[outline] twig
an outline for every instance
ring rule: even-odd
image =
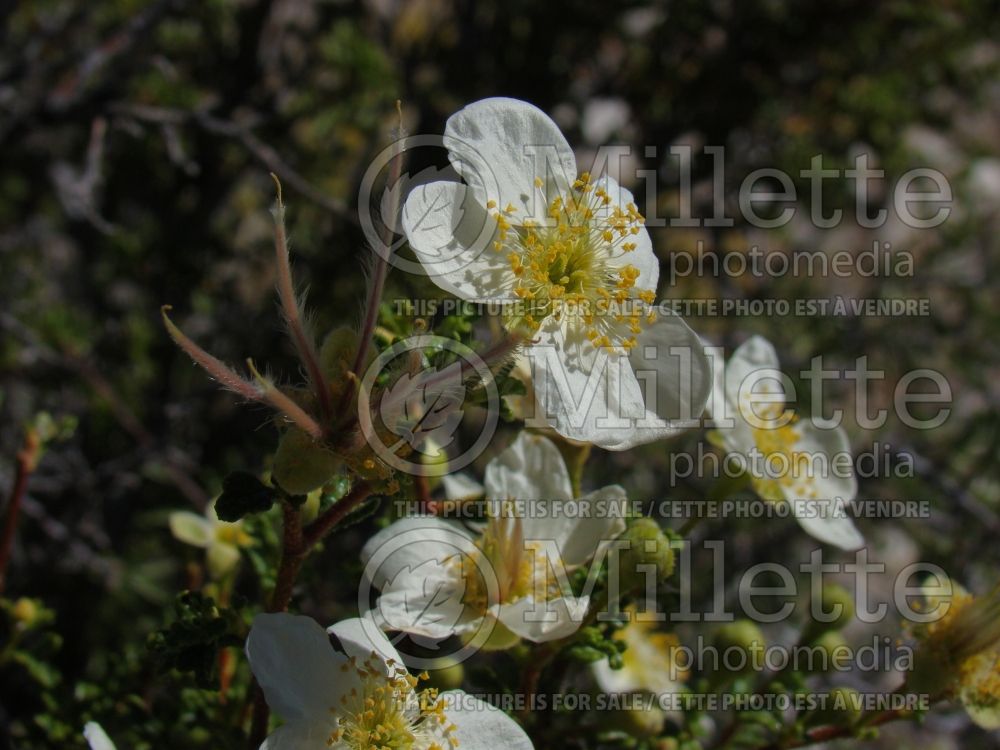
[[[304,197],[343,219],[357,225],[358,219],[343,200],[332,197],[313,185],[286,162],[275,149],[261,141],[246,126],[214,116],[202,111],[193,111],[128,103],[119,103],[109,106],[110,111],[118,115],[159,125],[176,125],[192,123],[213,134],[235,139],[272,173]]]
[[[330,390],[322,370],[313,338],[307,332],[304,324],[299,300],[295,292],[292,276],[284,217],[285,209],[282,199],[281,183],[278,177],[272,173],[277,189],[276,205],[273,211],[278,293],[288,332],[293,341],[300,360],[308,375],[317,399],[324,433],[329,428],[332,412]]]
[[[399,210],[400,193],[398,186],[405,159],[405,152],[402,139],[404,135],[402,123],[401,103],[397,100],[397,110],[399,114],[399,125],[396,132],[399,149],[391,160],[387,187],[390,199],[387,213],[383,218],[380,236],[382,247],[375,249],[375,256],[365,304],[365,311],[359,335],[358,349],[351,370],[358,375],[366,363],[372,342],[372,338],[378,317],[378,313],[389,268],[388,257],[391,251],[392,231],[389,221],[396,222]]]
[[[314,546],[336,527],[341,520],[371,495],[372,488],[366,481],[356,485],[349,494],[336,503],[304,529],[301,525],[298,509],[285,502],[283,506],[283,533],[282,554],[275,586],[268,612],[284,612],[288,608],[296,580],[305,559]],[[256,750],[264,740],[267,732],[269,709],[262,691],[255,680],[252,690],[254,697],[250,732],[248,740],[248,749]]]
[[[35,469],[39,455],[40,439],[35,430],[29,428],[26,432],[22,449],[17,453],[15,478],[6,509],[4,523],[0,540],[0,594],[4,592],[6,581],[6,572],[12,549],[19,513],[27,488],[28,479]]]

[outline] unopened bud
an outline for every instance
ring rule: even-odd
[[[764,654],[766,647],[764,638],[757,624],[745,618],[719,626],[713,637],[713,645],[717,651],[720,671],[732,674],[744,674],[761,668],[764,662]]]
[[[810,613],[812,618],[806,627],[801,640],[805,643],[812,643],[823,634],[830,631],[838,631],[854,620],[855,614],[854,596],[848,590],[838,584],[825,584],[817,596],[813,597]]]
[[[25,597],[21,597],[13,605],[11,611],[14,619],[21,625],[25,627],[30,627],[35,621],[39,613],[39,608],[35,601]]]
[[[441,692],[461,688],[464,678],[464,668],[461,662],[456,662],[437,669],[432,669],[428,670],[428,687],[434,688]]]
[[[281,488],[294,495],[305,495],[329,481],[341,469],[341,460],[321,442],[315,440],[298,428],[292,427],[283,434],[274,458],[272,477]]]
[[[824,706],[811,713],[808,722],[814,726],[825,725],[831,725],[849,727],[858,721],[863,714],[862,705],[862,696],[853,688],[843,686],[832,689],[826,697]]]
[[[626,544],[622,549],[619,561],[619,586],[622,591],[634,591],[644,589],[650,580],[660,583],[666,580],[672,575],[674,568],[674,554],[668,538],[654,520],[647,518],[640,518],[632,523],[623,534],[621,538]]]

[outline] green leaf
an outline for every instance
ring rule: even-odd
[[[241,520],[244,516],[269,510],[277,497],[276,490],[266,485],[256,477],[246,472],[234,472],[226,477],[223,483],[223,491],[215,504],[215,509],[220,521],[235,522]]]
[[[218,607],[213,599],[198,592],[185,592],[179,596],[175,603],[177,618],[173,623],[149,636],[148,647],[163,670],[176,669],[182,672],[193,673],[199,685],[206,688],[212,685],[216,679],[219,650],[225,647],[239,645],[242,641],[239,635],[241,624],[239,617],[234,610]]]

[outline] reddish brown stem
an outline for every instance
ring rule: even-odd
[[[308,375],[317,399],[323,423],[323,430],[328,429],[332,411],[329,387],[323,374],[315,344],[305,327],[298,297],[295,292],[290,263],[290,257],[284,220],[285,207],[282,200],[281,185],[276,174],[271,174],[277,186],[277,197],[276,206],[273,212],[278,291],[283,314],[285,318],[287,327],[301,362]]]
[[[282,554],[274,590],[268,612],[283,612],[287,610],[298,574],[311,549],[336,527],[339,522],[371,495],[372,487],[365,481],[354,486],[349,494],[336,503],[305,528],[301,526],[298,508],[286,503],[283,507],[283,535]],[[269,714],[269,709],[261,689],[255,680],[252,688],[254,696],[252,719],[248,745],[249,750],[256,750],[266,737]]]
[[[6,572],[12,549],[20,510],[27,487],[28,480],[36,466],[40,447],[40,443],[37,433],[30,428],[25,435],[23,447],[17,454],[15,479],[7,505],[2,533],[0,537],[0,594],[4,592],[6,581]]]

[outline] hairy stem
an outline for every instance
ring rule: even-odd
[[[213,378],[217,380],[222,386],[239,394],[248,400],[257,401],[261,400],[262,394],[257,388],[218,359],[207,352],[196,344],[181,331],[169,318],[168,312],[172,309],[170,305],[162,305],[161,310],[161,316],[169,334],[176,344]]]
[[[383,220],[379,238],[382,248],[375,248],[375,256],[365,304],[364,315],[359,333],[358,348],[351,370],[358,375],[367,361],[372,342],[373,333],[377,323],[378,313],[389,268],[388,257],[391,251],[393,230],[389,221],[395,223],[398,216],[400,205],[400,187],[399,183],[405,160],[405,155],[403,139],[405,135],[402,125],[401,103],[397,101],[397,110],[399,114],[399,124],[396,132],[398,151],[391,159],[386,187],[389,192],[389,205]]]
[[[6,581],[6,572],[12,550],[20,508],[27,489],[27,483],[36,466],[40,448],[40,441],[38,435],[32,428],[26,432],[22,449],[17,453],[15,478],[6,508],[3,528],[0,534],[0,594],[4,592]]]
[[[304,324],[300,302],[295,292],[290,263],[290,257],[284,218],[285,208],[282,199],[281,184],[276,174],[270,173],[277,187],[277,199],[273,210],[278,294],[283,314],[289,334],[292,339],[301,362],[309,378],[316,396],[324,428],[328,428],[332,413],[332,407],[329,388],[324,377],[313,338],[309,335]]]

